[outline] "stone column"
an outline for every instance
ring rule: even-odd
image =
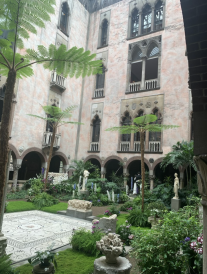
[[[142,73],[141,86],[141,90],[145,90],[146,89],[145,86],[145,76],[146,62],[146,57],[145,55],[142,59]]]
[[[203,274],[207,274],[207,155],[203,155],[205,156],[195,156],[194,159],[195,163],[197,167],[197,176],[198,190],[202,197],[202,199],[201,203],[203,207]]]
[[[149,151],[149,131],[146,131],[145,136],[145,151]]]
[[[134,151],[134,134],[132,131],[130,141],[130,150],[133,151]]]
[[[129,175],[126,167],[124,168],[123,169],[124,184],[124,187],[126,187],[128,178]]]
[[[105,178],[106,171],[105,167],[101,167],[101,178]]]
[[[153,190],[154,188],[154,180],[155,176],[154,175],[154,171],[153,170],[149,170],[149,174],[150,184],[150,190]]]
[[[154,28],[155,22],[155,6],[152,6],[152,11],[151,24],[151,31],[154,31],[155,29],[154,30],[155,26]]]
[[[139,12],[139,26],[138,35],[141,35],[142,31],[142,12]]]
[[[18,172],[21,167],[22,161],[22,159],[16,159],[14,160],[13,161],[13,172],[14,170],[13,177],[13,185],[12,189],[15,191],[16,191],[17,185],[18,176]]]

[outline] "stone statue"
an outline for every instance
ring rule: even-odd
[[[88,177],[90,173],[86,170],[84,170],[84,177],[83,181],[82,190],[84,190],[85,192],[85,187]]]
[[[173,174],[175,175],[174,184],[174,189],[175,197],[172,198],[175,199],[179,199],[178,193],[178,189],[180,188],[179,184],[179,180],[177,176],[179,175],[177,173]]]
[[[117,259],[119,256],[123,251],[123,243],[117,234],[113,233],[108,233],[108,235],[105,235],[101,240],[96,242],[96,246],[106,257],[106,263],[111,264],[115,264],[117,263]]]

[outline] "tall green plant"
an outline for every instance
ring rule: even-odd
[[[141,157],[141,165],[142,185],[142,211],[144,211],[144,184],[145,178],[144,157],[144,138],[145,132],[149,131],[150,132],[160,132],[167,129],[174,128],[178,127],[179,126],[167,125],[156,124],[153,122],[156,122],[158,118],[156,117],[158,116],[154,115],[150,114],[135,118],[132,125],[126,125],[119,127],[113,127],[106,130],[107,131],[118,131],[122,134],[127,134],[134,133],[132,134],[139,132],[140,134]]]
[[[90,161],[85,162],[81,160],[73,160],[71,165],[69,167],[74,170],[73,171],[72,180],[77,181],[78,181],[80,176],[84,177],[83,176],[84,169],[85,170],[89,170],[89,173],[92,170],[94,170],[94,172],[90,173],[89,178],[96,178],[100,176],[100,174],[97,169],[97,166],[92,164]]]
[[[79,124],[78,122],[64,121],[64,119],[68,119],[71,118],[72,114],[71,113],[76,107],[77,106],[73,106],[69,107],[63,111],[58,107],[52,106],[42,106],[43,109],[46,115],[46,117],[39,116],[30,114],[27,115],[37,118],[42,119],[48,122],[52,129],[53,129],[52,134],[51,142],[49,152],[49,157],[48,155],[46,174],[44,187],[44,191],[46,191],[46,184],[47,182],[50,165],[51,159],[52,159],[53,147],[55,139],[55,137],[58,127],[59,127],[66,124]]]
[[[181,142],[177,142],[175,146],[174,144],[172,147],[172,152],[171,152],[166,155],[161,163],[161,166],[164,170],[169,164],[173,164],[172,165],[175,169],[184,168],[186,172],[187,182],[187,183],[191,189],[192,184],[191,168],[192,168],[196,171],[197,171],[196,166],[193,160],[194,154],[193,149],[194,145],[193,141],[187,142],[188,141],[183,141]],[[189,169],[190,178],[189,182],[188,180],[188,171]],[[189,183],[190,180],[190,185]]]
[[[84,77],[93,74],[101,73],[102,69],[101,68],[102,63],[100,60],[92,61],[95,56],[95,54],[90,55],[90,51],[84,52],[83,48],[79,49],[74,47],[69,50],[66,49],[66,46],[62,45],[57,49],[54,45],[50,45],[48,49],[41,45],[37,46],[37,50],[31,49],[24,49],[24,46],[23,40],[28,39],[31,33],[33,34],[37,34],[37,27],[44,28],[46,22],[50,21],[50,15],[55,13],[54,7],[56,0],[0,0],[0,36],[2,33],[2,29],[8,37],[0,39],[0,64],[1,74],[7,77],[0,133],[0,212],[2,207],[3,193],[5,185],[6,173],[6,168],[8,157],[9,125],[11,118],[12,101],[14,94],[14,88],[17,78],[31,77],[33,74],[32,64],[42,64],[44,68],[51,71],[55,69],[58,74],[62,74],[66,77],[80,76]],[[23,54],[18,53],[18,49],[23,49]]]

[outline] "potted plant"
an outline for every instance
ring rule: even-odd
[[[60,255],[57,253],[52,252],[49,250],[45,250],[47,251],[40,252],[36,252],[37,255],[34,257],[28,260],[28,262],[33,266],[33,274],[54,274],[55,272],[55,267],[57,270],[57,264],[55,259],[55,255]]]
[[[164,211],[166,211],[166,209],[165,205],[161,202],[155,202],[148,204],[148,207],[147,207],[150,212],[150,216],[148,218],[148,222],[151,223],[151,227],[152,229],[156,228],[156,226],[159,222],[159,221],[163,216]]]

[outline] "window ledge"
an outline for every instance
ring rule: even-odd
[[[133,151],[117,151],[117,153],[123,153],[136,154],[134,153],[139,154],[141,155],[141,152]],[[150,151],[146,151],[143,153],[148,154],[163,154],[163,151],[156,152]]]
[[[59,26],[56,27],[61,31],[61,34],[62,32],[65,36],[69,37],[69,35],[61,30]]]
[[[108,45],[108,44],[104,46],[97,47],[97,49],[101,49],[109,46]]]
[[[128,94],[126,95],[131,94],[137,93],[146,92],[156,90],[160,90],[160,87],[157,88],[149,89],[148,89],[136,91],[131,92],[127,91],[126,90],[125,94]]]
[[[105,96],[102,96],[98,97],[92,97],[92,99],[96,99],[105,98]]]
[[[100,153],[100,151],[86,151],[89,153]]]
[[[164,30],[164,28],[160,28],[162,29],[152,31],[147,33],[142,34],[134,37],[129,37],[125,40],[132,40],[140,37],[149,35],[153,33],[159,32]]]

